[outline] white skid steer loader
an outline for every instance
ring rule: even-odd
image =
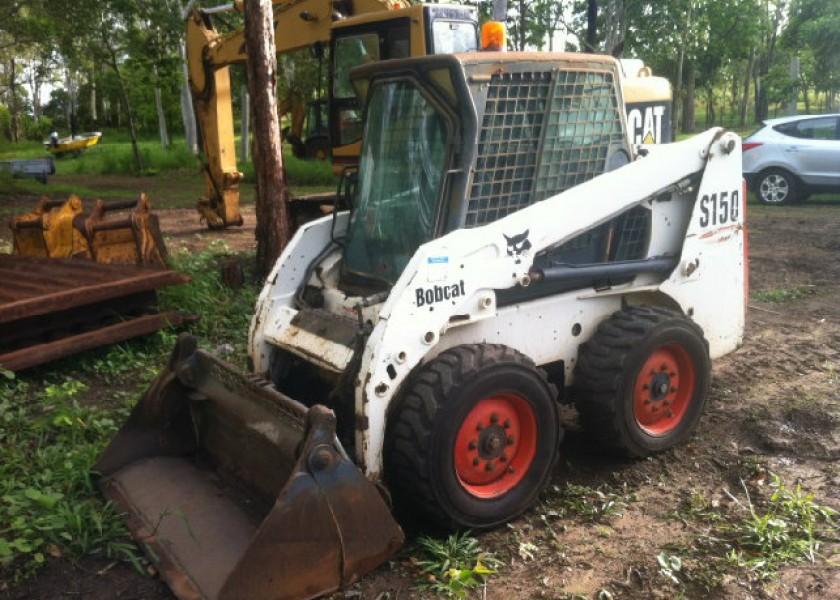
[[[616,62],[607,56],[533,53],[487,53],[391,61],[357,68],[352,77],[366,109],[361,161],[347,201],[353,208],[301,226],[279,259],[260,296],[249,336],[253,376],[245,376],[182,339],[170,363],[100,461],[105,493],[128,509],[134,533],[153,548],[167,580],[182,598],[303,598],[337,588],[383,561],[402,543],[402,534],[385,505],[390,494],[447,527],[485,528],[508,521],[531,505],[552,474],[563,435],[558,403],[575,403],[589,432],[617,451],[641,457],[685,441],[696,427],[709,392],[710,360],[738,347],[744,328],[746,271],[745,195],[741,178],[739,137],[716,128],[682,143],[647,148],[641,157],[629,144]]]

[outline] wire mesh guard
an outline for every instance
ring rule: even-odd
[[[623,143],[623,135],[612,73],[568,70],[494,74],[490,82],[480,135],[478,156],[465,223],[468,228],[492,222],[537,201],[542,200],[588,180],[604,171],[610,148]]]

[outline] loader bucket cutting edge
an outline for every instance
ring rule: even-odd
[[[378,490],[346,456],[335,437],[335,415],[323,406],[306,407],[196,347],[192,336],[182,334],[169,362],[144,395],[95,466],[103,494],[127,512],[127,525],[176,595],[183,599],[308,599],[340,588],[384,562],[402,545],[404,537]]]

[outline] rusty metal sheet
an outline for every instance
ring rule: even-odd
[[[60,310],[89,304],[138,292],[188,282],[190,277],[178,272],[146,269],[129,265],[113,265],[74,260],[12,255],[0,255],[0,281],[4,282],[0,288],[0,324],[25,317],[47,314]]]
[[[0,365],[9,370],[17,371],[100,346],[119,342],[156,331],[168,325],[178,325],[186,320],[183,315],[173,312],[166,312],[136,318],[77,335],[50,342],[36,344],[0,355]]]
[[[154,270],[126,265],[110,265],[77,260],[15,255],[0,255],[0,365],[7,369],[20,370],[88,349],[156,331],[169,324],[177,324],[196,317],[175,312],[160,313],[157,306],[156,288],[185,283],[191,278],[175,271]]]

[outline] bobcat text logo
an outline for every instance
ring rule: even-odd
[[[519,256],[531,248],[532,246],[529,240],[528,241],[529,230],[527,230],[523,233],[512,236],[502,235],[505,237],[507,244],[507,254],[510,256]]]
[[[425,305],[429,305],[456,298],[465,296],[465,284],[463,279],[459,283],[448,285],[437,285],[427,288],[415,288],[417,308]]]

